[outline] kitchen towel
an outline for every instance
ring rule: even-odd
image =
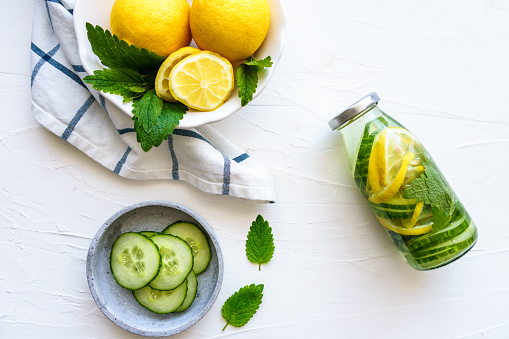
[[[184,181],[207,193],[232,196],[260,202],[275,202],[275,192],[273,179],[270,173],[247,154],[231,143],[225,137],[210,126],[203,126],[192,129],[176,129],[167,141],[145,153],[138,144],[131,117],[106,100],[101,94],[82,81],[83,77],[87,75],[80,61],[73,23],[73,10],[76,0],[35,0],[31,52],[31,73],[32,109],[35,118],[46,128],[70,143],[90,157],[118,175],[132,179],[164,179]]]

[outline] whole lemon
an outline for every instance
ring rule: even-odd
[[[153,52],[163,56],[167,56],[177,50],[190,44],[191,38],[189,23],[190,6],[186,0],[116,0],[113,5],[110,18],[111,31],[121,39],[140,48],[145,48]]]
[[[237,61],[245,59],[250,56],[259,48],[266,36],[270,25],[270,8],[267,0],[193,0],[191,7],[190,18],[191,32],[194,40],[200,49],[212,51],[217,53],[231,61]]]

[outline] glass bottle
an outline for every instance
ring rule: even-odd
[[[380,110],[377,105],[380,99],[376,93],[371,93],[360,100],[329,121],[329,126],[334,130],[338,129],[342,134],[348,161],[355,183],[368,202],[380,223],[385,229],[408,264],[416,270],[429,270],[443,266],[459,258],[473,247],[478,237],[476,226],[425,148],[415,136],[394,119]]]

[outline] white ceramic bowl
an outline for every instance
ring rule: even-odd
[[[89,287],[93,298],[101,311],[114,323],[125,330],[142,336],[155,337],[169,336],[182,332],[195,324],[210,310],[217,298],[221,288],[223,278],[224,266],[220,246],[212,228],[199,215],[185,207],[174,203],[162,201],[148,201],[129,206],[119,211],[109,218],[98,231],[91,242],[88,253],[86,270]],[[211,254],[211,259],[206,270],[198,275],[198,289],[196,298],[188,309],[180,313],[158,314],[152,312],[138,304],[131,292],[117,284],[111,273],[110,262],[111,249],[114,242],[121,234],[128,232],[155,231],[161,232],[169,225],[177,221],[187,221],[195,223],[208,237]]]
[[[115,0],[78,0],[73,13],[75,30],[77,38],[80,59],[84,68],[88,74],[92,74],[94,70],[104,69],[99,59],[93,52],[87,37],[86,22],[100,26],[104,29],[110,29],[110,14],[112,6]],[[254,55],[258,60],[270,56],[273,63],[272,67],[264,70],[259,76],[258,87],[253,99],[262,92],[272,77],[283,51],[286,23],[285,13],[281,0],[268,0],[271,12],[270,27],[266,38],[261,46]],[[231,95],[222,106],[213,111],[207,112],[201,112],[191,109],[185,114],[184,118],[180,121],[179,128],[190,128],[221,120],[232,114],[242,107],[236,86]],[[127,114],[132,117],[132,102],[123,103],[121,96],[105,93],[104,97]],[[191,45],[196,47],[193,40]],[[187,0],[191,4],[193,0]]]

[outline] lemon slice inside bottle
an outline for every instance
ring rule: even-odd
[[[423,209],[424,205],[424,203],[422,202],[417,202],[414,212],[411,218],[409,219],[404,219],[401,221],[403,226],[407,228],[411,228],[415,226]]]
[[[183,59],[187,57],[200,51],[199,49],[192,47],[188,46],[179,49],[168,56],[165,60],[160,67],[156,76],[155,83],[155,89],[157,96],[164,100],[172,102],[176,102],[176,100],[171,93],[169,83],[169,76],[171,71],[175,65]]]
[[[391,199],[399,190],[403,184],[407,184],[412,180],[420,175],[422,167],[422,163],[420,158],[420,154],[422,147],[412,134],[405,129],[400,127],[389,127],[382,130],[375,139],[376,140],[371,151],[368,169],[368,181],[371,191],[370,200],[377,203],[382,203]]]
[[[395,196],[398,192],[404,181],[408,167],[409,163],[414,159],[415,155],[414,153],[407,153],[404,157],[401,164],[397,174],[394,179],[389,185],[384,187],[380,187],[380,189],[373,191],[373,195],[368,199],[371,201],[377,203],[384,203],[388,201]]]
[[[215,53],[208,51],[201,51],[187,57],[176,64],[170,72],[169,81],[169,85],[171,93],[174,98],[192,108],[202,111],[210,111],[216,109],[224,103],[231,93],[234,87],[234,83],[233,66],[228,60]]]
[[[409,131],[403,128],[397,127],[390,127],[381,131],[381,135],[378,141],[381,145],[378,149],[378,168],[380,184],[381,186],[385,186],[394,179],[398,172],[404,157],[409,152],[417,154],[422,147]],[[414,166],[421,161],[416,158]]]
[[[421,224],[414,225],[411,229],[404,226],[397,220],[392,220],[383,218],[377,216],[380,223],[386,228],[390,230],[399,234],[408,236],[417,235],[421,235],[427,233],[431,231],[433,227],[433,223],[430,219]]]

